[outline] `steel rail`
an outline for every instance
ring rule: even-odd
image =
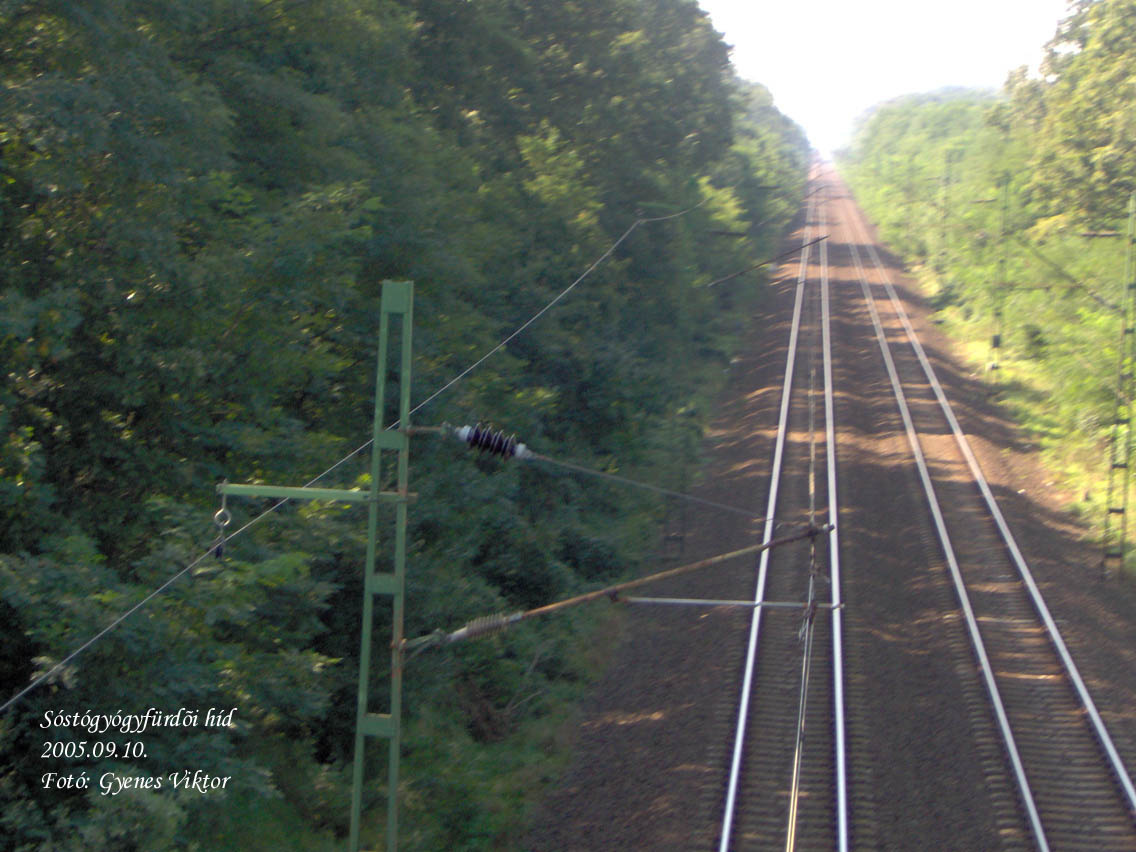
[[[1089,717],[1094,734],[1105,753],[1128,802],[1129,809],[1136,815],[1136,789],[1087,688],[993,494],[976,458],[918,338],[905,310],[857,212],[855,223],[880,274],[891,303],[932,389],[996,525],[1052,643]]]
[[[1042,852],[1048,852],[1049,846],[993,671],[933,486],[928,467],[913,422],[907,402],[859,253],[855,243],[849,243],[850,248],[864,298],[870,314],[877,339],[924,490],[932,517],[950,572],[995,714],[1029,820],[1035,841]],[[867,244],[867,235],[865,231],[863,237]]]
[[[836,471],[835,425],[833,391],[831,324],[828,261],[828,241],[821,242],[821,309],[826,437],[828,516],[832,528],[829,533],[829,552],[832,619],[834,745],[836,782],[837,836],[839,852],[848,852],[849,834],[847,792],[847,773],[844,704],[843,644],[843,607],[841,583]],[[823,224],[827,231],[827,214],[823,213]]]
[[[815,208],[815,200],[810,197],[806,212],[806,223],[802,239],[801,256],[788,349],[768,498],[763,543],[773,536],[773,524],[770,519],[775,515],[784,449],[795,360],[809,256],[811,227],[809,221]],[[735,812],[747,721],[763,607],[755,606],[751,620],[742,685],[739,701],[738,719],[728,781],[719,846],[719,852],[728,852]],[[764,599],[770,553],[766,549],[760,556],[754,602],[760,604]]]

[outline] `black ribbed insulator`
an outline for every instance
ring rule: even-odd
[[[503,430],[495,432],[478,424],[467,436],[466,441],[470,447],[505,458],[510,458],[517,454],[517,439],[515,435],[506,436]]]

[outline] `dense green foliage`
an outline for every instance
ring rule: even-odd
[[[1136,0],[1102,0],[1078,3],[1049,46],[1040,80],[1015,71],[1001,93],[954,91],[907,97],[880,106],[863,122],[842,166],[860,202],[880,226],[881,236],[918,269],[931,288],[942,319],[969,342],[974,361],[1001,367],[987,376],[1051,452],[1052,461],[1083,491],[1097,518],[1104,501],[1108,442],[1118,394],[1118,366],[1122,341],[1127,210],[1136,175]]]
[[[801,195],[808,146],[760,87],[733,79],[726,48],[692,0],[321,0],[102,0],[0,3],[0,555],[0,699],[17,691],[210,546],[217,480],[301,484],[359,446],[370,433],[379,285],[386,278],[416,282],[415,401],[423,400],[568,285],[636,220],[702,205],[682,217],[640,227],[572,294],[495,358],[421,411],[420,423],[497,421],[545,453],[674,485],[698,424],[698,411],[736,331],[735,305],[754,292],[755,275],[712,290],[703,285],[770,254]],[[230,544],[224,558],[182,578],[0,718],[0,827],[7,849],[340,849],[347,819],[364,529],[357,511],[311,504],[285,507]],[[506,608],[536,604],[635,568],[652,546],[659,504],[560,472],[474,459],[459,446],[415,438],[408,634]],[[582,636],[596,618],[583,613],[418,661],[407,678],[406,849],[498,848],[515,828],[527,796],[556,769],[547,759],[561,706],[578,692],[590,662]],[[145,760],[41,759],[45,740],[102,740],[79,729],[40,729],[45,712],[136,713],[237,707],[232,729],[148,730]],[[104,772],[157,776],[186,767],[234,777],[228,792],[140,791],[102,796],[96,781]],[[43,773],[86,769],[91,790],[44,789]],[[367,464],[360,453],[320,484],[358,483]],[[381,825],[381,761],[373,759],[375,803],[367,824]],[[269,504],[233,504],[236,528]]]

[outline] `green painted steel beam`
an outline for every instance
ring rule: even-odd
[[[408,435],[400,430],[387,429],[382,431],[376,438],[376,446],[382,449],[387,449],[400,451],[409,447]]]
[[[391,738],[396,730],[390,714],[383,714],[367,713],[360,723],[364,733],[370,736]]]
[[[394,573],[375,572],[365,579],[367,590],[370,594],[378,594],[393,595],[398,593],[399,587],[399,579]]]
[[[373,501],[395,503],[413,501],[418,496],[412,493],[382,492],[375,493],[370,491],[306,487],[292,487],[255,484],[238,485],[225,483],[216,487],[219,494],[236,496],[259,497],[365,503]]]

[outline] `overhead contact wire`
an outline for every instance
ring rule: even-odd
[[[812,654],[815,632],[816,592],[818,568],[816,535],[809,538],[809,575],[806,604],[801,631],[803,642],[801,671],[791,784],[790,788],[785,850],[791,852],[795,851],[800,796],[801,774],[805,737]],[[811,332],[807,358],[809,379],[807,392],[809,449],[808,483],[809,521],[811,527],[815,527],[817,490],[816,472],[817,450],[816,415],[816,357],[820,332],[815,299],[810,296],[808,300],[808,322]],[[823,197],[819,206],[821,230],[827,227],[826,210]],[[822,277],[826,274],[825,266],[826,256],[822,246],[820,257]]]
[[[800,252],[803,246],[799,246],[768,259],[751,265],[739,271],[729,274],[707,284],[706,287],[713,287],[737,278],[746,273],[771,264],[790,256]],[[810,246],[827,239],[827,235],[820,235],[806,244]]]

